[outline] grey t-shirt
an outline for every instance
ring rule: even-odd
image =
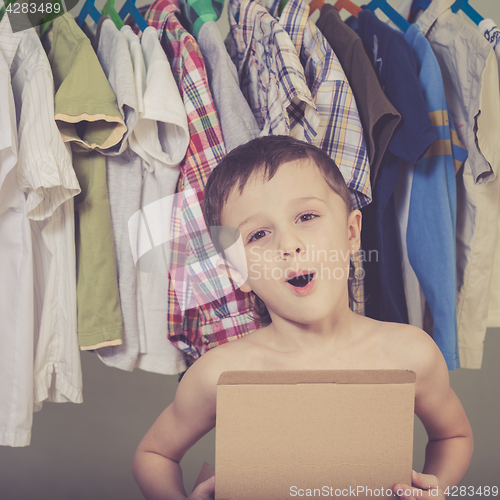
[[[136,94],[133,68],[127,40],[110,19],[102,19],[98,27],[95,42],[97,46],[97,57],[116,96],[119,108],[123,115],[127,130],[121,142],[114,147],[102,152],[106,155],[106,168],[113,236],[115,248],[120,299],[123,318],[123,341],[122,345],[99,348],[96,353],[106,365],[130,371],[134,369],[139,352],[139,338],[136,295],[137,285],[137,273],[133,258],[129,239],[128,222],[134,213],[140,209],[142,177],[142,159],[128,147],[128,139],[138,119]]]
[[[215,22],[210,21],[204,23],[199,32],[198,43],[205,62],[211,92],[218,113],[227,152],[248,141],[259,136],[260,130],[253,114],[245,98],[240,89],[237,70],[228,53]]]

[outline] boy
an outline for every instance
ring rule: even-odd
[[[248,277],[241,265],[229,262],[221,263],[242,290],[254,293],[256,312],[264,326],[240,339],[220,346],[206,353],[189,368],[179,384],[174,402],[162,413],[138,446],[133,463],[133,473],[146,499],[186,499],[179,463],[185,452],[215,425],[216,409],[216,386],[220,373],[229,370],[344,369],[407,369],[417,372],[415,412],[424,424],[429,437],[423,474],[412,473],[413,485],[394,485],[394,492],[407,499],[411,487],[423,488],[423,492],[418,498],[445,498],[444,488],[458,484],[469,464],[473,447],[472,432],[463,408],[450,386],[445,361],[432,339],[420,329],[408,325],[379,322],[353,313],[348,306],[349,255],[358,251],[360,244],[361,212],[351,210],[350,193],[339,170],[330,157],[315,147],[287,136],[270,136],[256,139],[230,152],[212,173],[207,184],[204,205],[207,226],[231,226],[241,231],[248,267]],[[192,500],[213,499],[214,477],[198,486],[188,498]],[[428,490],[439,486],[439,496]]]

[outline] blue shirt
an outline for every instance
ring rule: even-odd
[[[456,259],[456,213],[457,209],[455,169],[460,167],[467,157],[467,152],[458,139],[451,116],[448,110],[443,81],[439,64],[429,43],[416,24],[412,24],[405,34],[405,38],[412,49],[416,58],[420,84],[423,90],[424,98],[437,138],[425,156],[415,164],[411,191],[407,233],[406,237],[409,261],[419,281],[431,311],[433,319],[433,338],[443,354],[450,370],[459,368],[456,305],[457,294]]]
[[[374,188],[374,202],[363,210],[362,248],[367,253],[375,248],[378,253],[378,262],[365,262],[366,274],[365,283],[368,297],[366,308],[367,315],[385,321],[408,323],[408,318],[401,266],[401,255],[394,200],[394,189],[398,181],[399,169],[408,164],[414,164],[423,157],[436,137],[427,109],[418,77],[417,64],[413,51],[401,34],[382,22],[370,10],[364,9],[359,13],[357,33],[363,41],[383,89],[391,103],[402,116],[402,122],[390,141],[387,153],[380,167],[380,176]]]

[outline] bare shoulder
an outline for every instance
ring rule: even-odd
[[[448,370],[444,357],[432,338],[425,332],[419,328],[411,325],[374,321],[373,326],[373,343],[379,354],[378,358],[383,360],[381,368],[391,368],[411,370],[416,373],[416,409],[420,406],[423,401],[429,401],[431,397],[434,402],[443,397],[450,391]]]
[[[388,367],[414,370],[419,378],[424,378],[428,376],[438,368],[446,367],[444,359],[439,349],[432,338],[425,332],[419,328],[411,325],[370,320],[369,335],[375,348]]]
[[[251,354],[254,348],[252,346],[252,333],[248,333],[245,337],[222,344],[208,351],[195,361],[185,374],[182,380],[186,384],[198,386],[205,394],[212,394],[215,398],[217,383],[221,373],[225,371],[247,369],[251,365],[250,360]]]

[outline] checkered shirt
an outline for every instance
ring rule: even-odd
[[[231,31],[225,43],[238,70],[241,88],[254,114],[262,135],[289,135],[310,143],[315,136],[319,123],[319,117],[306,81],[298,55],[289,37],[279,24],[259,2],[251,0],[229,0],[228,8],[229,20]]]
[[[261,325],[248,316],[251,311],[250,296],[233,288],[229,280],[225,282],[212,268],[204,265],[214,254],[203,216],[201,205],[208,176],[225,154],[223,138],[208,83],[203,59],[195,40],[182,26],[179,21],[180,6],[177,0],[157,0],[146,13],[145,18],[148,24],[156,28],[170,64],[187,112],[190,140],[186,156],[181,165],[178,191],[183,193],[174,204],[172,218],[172,230],[173,240],[170,247],[170,272],[167,319],[169,340],[195,360],[206,350],[242,336]],[[224,295],[219,294],[220,298],[207,303],[213,290],[224,290]],[[197,263],[197,267],[187,265],[193,260]],[[179,303],[189,307],[184,312]]]

